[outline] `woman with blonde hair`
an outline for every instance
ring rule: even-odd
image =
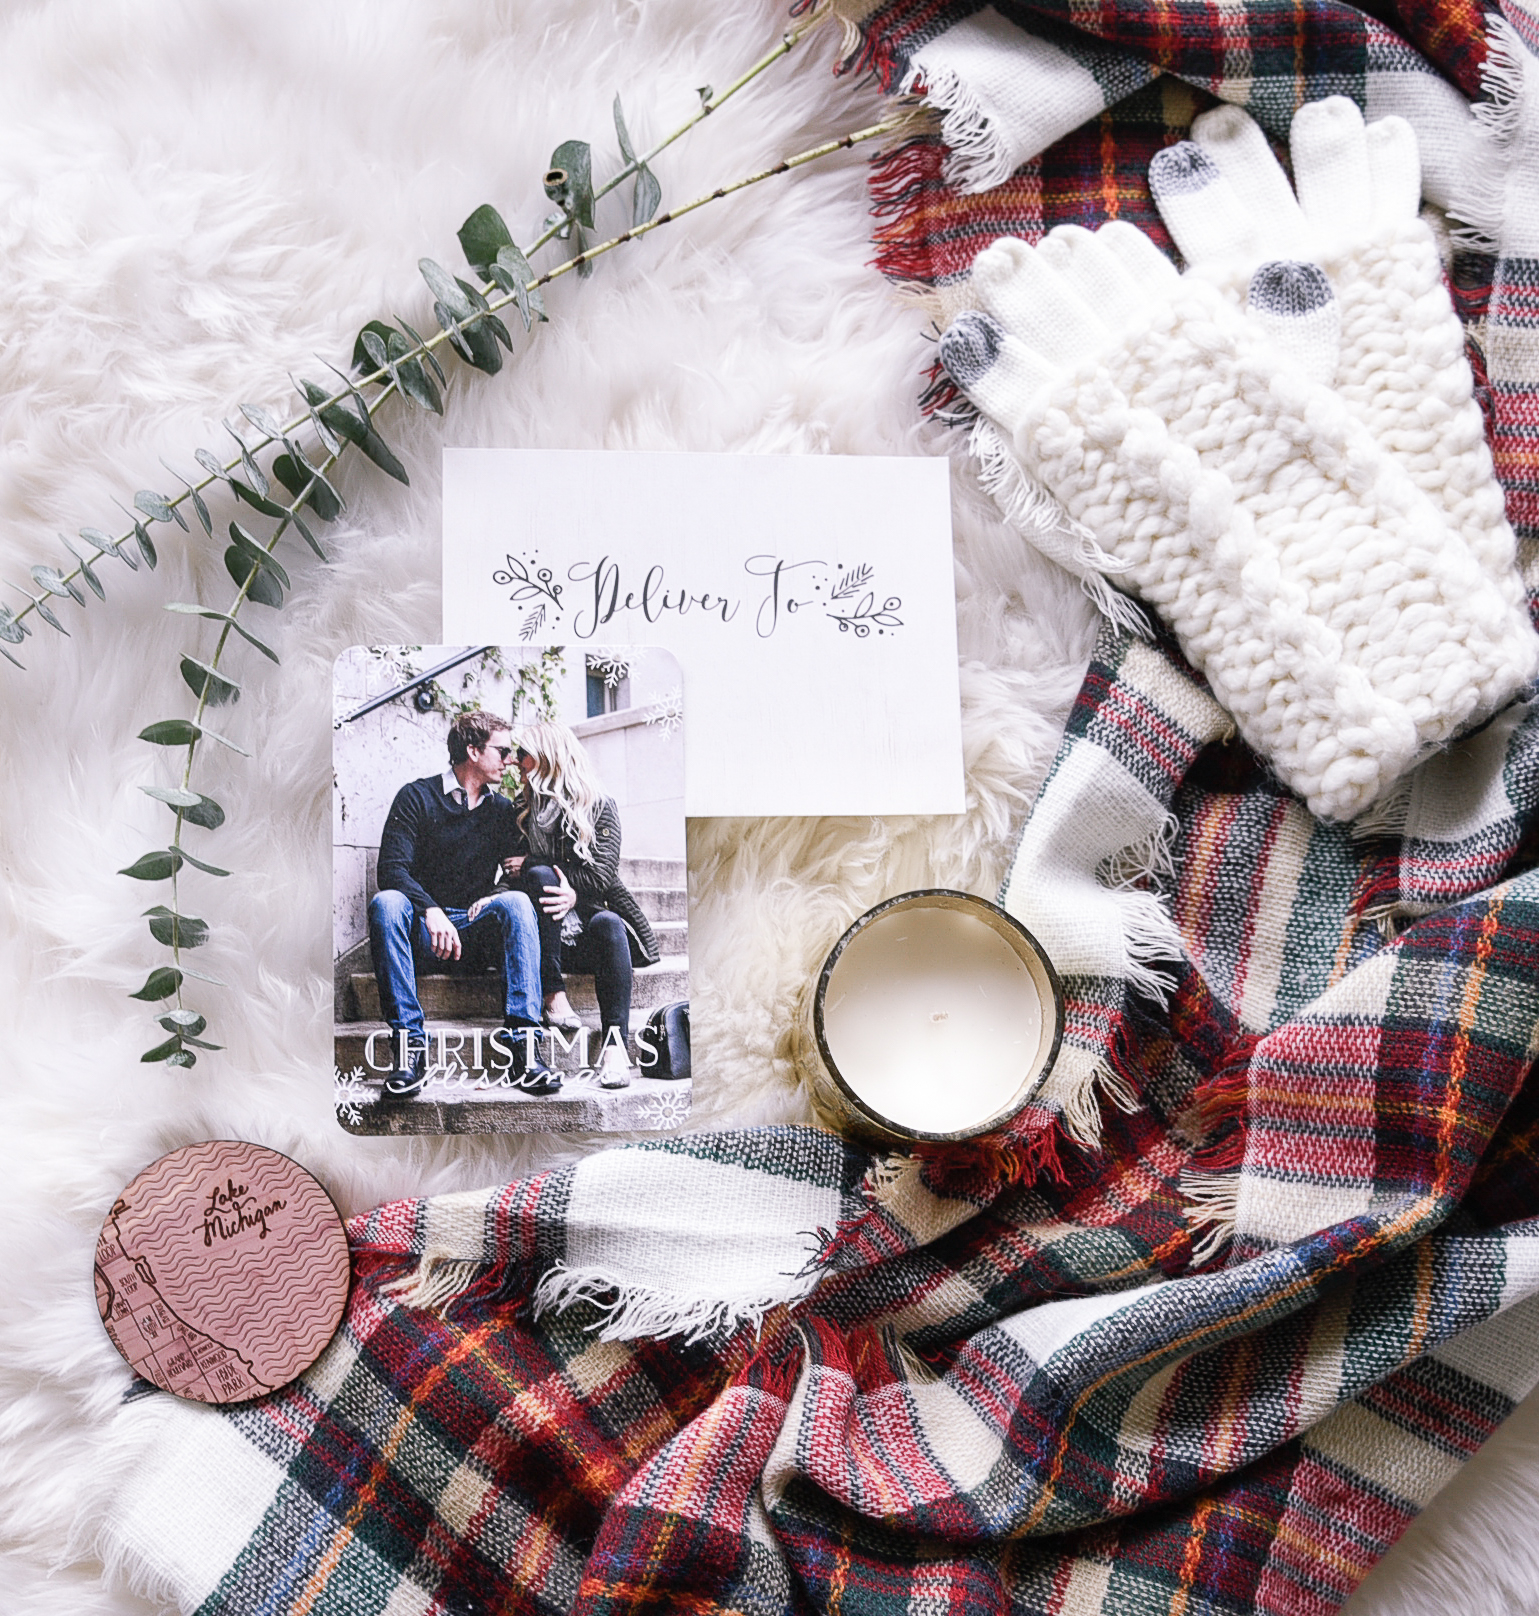
[[[614,799],[604,794],[585,750],[570,728],[553,720],[522,725],[516,733],[517,762],[523,783],[515,802],[522,853],[506,860],[505,869],[536,906],[541,942],[541,980],[546,1025],[571,1032],[583,1026],[566,996],[564,970],[593,973],[601,1020],[599,1069],[604,1086],[622,1086],[631,1079],[628,1047],[633,968],[656,963],[660,951],[648,920],[619,877],[621,825]]]

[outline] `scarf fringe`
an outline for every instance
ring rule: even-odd
[[[649,1286],[617,1284],[613,1275],[597,1268],[574,1269],[558,1263],[539,1280],[531,1299],[536,1316],[584,1302],[594,1306],[602,1316],[594,1331],[602,1342],[652,1338],[659,1339],[683,1335],[687,1344],[732,1333],[746,1325],[758,1330],[767,1314],[778,1306],[799,1300],[812,1292],[820,1276],[816,1273],[790,1278],[783,1293],[746,1298],[692,1297]]]
[[[1029,1134],[998,1134],[964,1142],[945,1144],[924,1144],[917,1147],[911,1160],[922,1173],[925,1186],[936,1193],[965,1193],[970,1186],[1027,1183],[1046,1176],[1063,1185],[1069,1180],[1060,1156],[1060,1127],[1049,1119]]]
[[[979,482],[1007,519],[1041,553],[1080,579],[1082,588],[1100,612],[1116,626],[1147,640],[1153,635],[1149,621],[1140,604],[1114,587],[1106,575],[1127,571],[1127,564],[1101,548],[1090,529],[1073,519],[1056,498],[1024,471],[1002,432],[990,420],[980,417],[972,428],[969,449],[978,466]]]
[[[1358,816],[1351,823],[1350,832],[1354,841],[1403,838],[1407,830],[1414,788],[1414,775],[1409,773],[1401,778],[1388,794]]]
[[[1234,1238],[1237,1224],[1240,1175],[1238,1171],[1212,1172],[1188,1169],[1179,1176],[1179,1189],[1187,1203],[1184,1216],[1193,1233],[1192,1262],[1195,1267],[1213,1261]]]
[[[1476,142],[1470,156],[1485,158],[1471,163],[1460,193],[1450,206],[1450,214],[1460,221],[1449,233],[1454,246],[1495,256],[1502,251],[1511,156],[1522,135],[1524,106],[1527,98],[1528,53],[1517,31],[1502,16],[1486,15],[1487,58],[1481,69],[1481,88],[1485,99],[1471,104]]]
[[[495,1288],[490,1282],[495,1278],[500,1283],[502,1265],[489,1264],[473,1260],[442,1258],[427,1256],[399,1278],[381,1287],[381,1294],[410,1309],[444,1312],[452,1305],[469,1299],[475,1294]]]
[[[910,66],[900,84],[901,94],[922,96],[941,113],[941,136],[949,149],[943,168],[945,183],[967,195],[990,190],[1009,179],[1016,165],[1011,154],[999,139],[994,121],[966,81],[952,68],[926,70],[917,63]]]

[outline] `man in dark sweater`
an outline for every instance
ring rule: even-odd
[[[369,936],[383,1012],[392,1030],[393,1069],[383,1088],[386,1099],[404,1099],[422,1090],[430,1072],[430,1051],[417,990],[418,970],[477,971],[495,965],[504,977],[504,1032],[491,1035],[487,1079],[528,1093],[545,1094],[560,1088],[561,1078],[538,1057],[541,1005],[539,934],[533,904],[523,892],[492,892],[501,861],[513,852],[517,841],[515,808],[498,790],[507,759],[514,754],[508,721],[480,709],[458,715],[448,731],[449,768],[441,775],[411,781],[396,794],[382,833],[378,863],[378,892],[369,904]]]

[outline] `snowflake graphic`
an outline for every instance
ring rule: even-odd
[[[602,675],[605,685],[613,690],[630,675],[634,658],[630,653],[606,651],[601,653],[590,653],[585,660],[588,672]]]
[[[682,692],[679,687],[674,687],[653,701],[647,711],[646,721],[649,726],[658,726],[667,737],[675,734],[682,726],[684,715]]]
[[[360,1064],[344,1074],[334,1065],[334,1104],[339,1120],[348,1125],[359,1126],[363,1122],[362,1103],[370,1097],[370,1090],[364,1079],[364,1069]]]
[[[642,1115],[649,1128],[660,1129],[675,1128],[683,1125],[688,1119],[691,1101],[689,1089],[686,1085],[682,1090],[674,1089],[648,1097],[642,1109]]]

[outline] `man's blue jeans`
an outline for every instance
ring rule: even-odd
[[[418,971],[464,974],[497,965],[502,970],[505,986],[505,1015],[519,1022],[539,1024],[542,1014],[539,934],[532,902],[523,892],[500,893],[490,899],[470,922],[464,909],[444,910],[460,934],[462,951],[460,961],[444,961],[433,956],[425,922],[405,893],[383,889],[370,901],[368,913],[370,944],[383,1015],[397,1035],[404,1029],[413,1047],[426,1042],[424,1019],[417,991]]]

